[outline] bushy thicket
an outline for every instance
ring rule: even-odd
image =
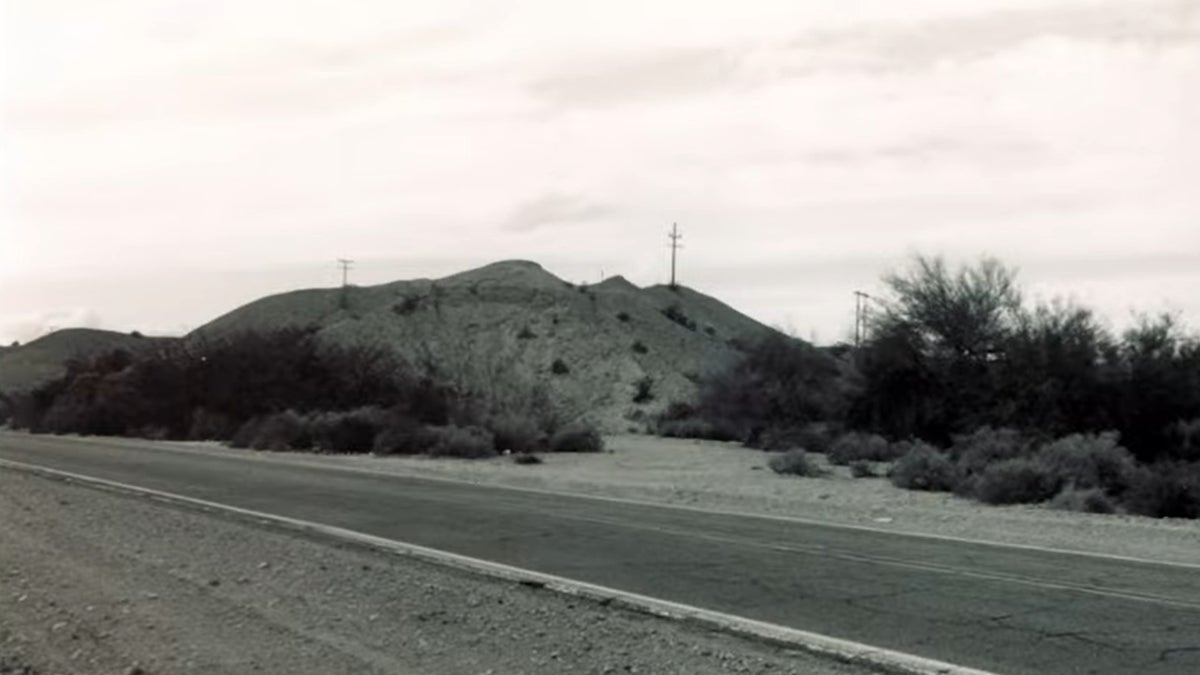
[[[603,445],[593,428],[578,423],[567,430],[544,395],[527,386],[476,390],[436,379],[437,371],[422,375],[381,348],[332,346],[319,341],[312,330],[289,329],[270,333],[246,333],[216,342],[191,342],[136,356],[120,350],[90,360],[69,362],[66,375],[12,401],[12,425],[36,432],[124,435],[171,439],[224,440],[237,447],[265,450],[306,450],[347,453],[426,453],[439,456],[488,457],[504,451],[531,453],[546,450],[588,451]]]
[[[1057,506],[1079,505],[1100,512],[1107,506],[1150,515],[1192,514],[1198,491],[1196,466],[1200,459],[1200,337],[1186,332],[1172,316],[1142,317],[1119,335],[1105,328],[1088,309],[1066,303],[1028,304],[1023,298],[1014,271],[991,258],[953,270],[938,258],[917,257],[907,270],[884,278],[889,294],[873,311],[862,345],[822,349],[779,335],[754,343],[735,343],[744,353],[734,366],[703,381],[698,403],[684,415],[670,409],[656,423],[659,434],[727,438],[769,450],[803,449],[825,453],[834,464],[893,461],[892,480],[909,488],[945,490],[995,503],[1055,500]],[[923,439],[913,449],[885,439]]]

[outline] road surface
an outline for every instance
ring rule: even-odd
[[[1200,673],[1200,568],[955,541],[742,516],[298,465],[257,455],[188,450],[187,446],[0,433],[0,459],[17,461],[352,530],[958,664],[1007,674],[1107,673]]]

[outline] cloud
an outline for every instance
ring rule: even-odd
[[[736,53],[718,48],[681,47],[622,54],[607,54],[601,57],[566,63],[551,74],[533,82],[528,88],[534,95],[553,105],[562,106],[600,106],[667,98],[677,98],[709,93],[719,87],[735,83],[740,79]]]
[[[616,210],[609,206],[589,201],[578,195],[570,195],[558,193],[550,193],[521,204],[504,220],[503,229],[514,232],[528,232],[549,225],[572,224],[597,220],[612,216]]]

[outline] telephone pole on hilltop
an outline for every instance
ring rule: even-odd
[[[344,309],[348,307],[348,271],[353,268],[354,261],[350,259],[343,259],[339,258],[337,261],[342,273],[342,281],[339,305]]]
[[[869,301],[875,299],[865,292],[854,290],[855,300],[855,348],[860,347],[866,337],[868,321],[869,307]]]
[[[676,262],[678,249],[682,248],[682,245],[679,243],[683,235],[679,233],[677,223],[673,223],[672,231],[668,235],[670,240],[671,256],[671,268],[670,287],[674,289],[677,285],[676,280]]]

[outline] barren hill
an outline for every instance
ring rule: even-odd
[[[65,362],[74,358],[83,359],[117,349],[136,351],[162,341],[165,338],[149,338],[111,331],[83,328],[69,328],[53,332],[24,345],[5,348],[0,354],[0,394],[6,394],[34,388],[45,382],[60,376],[65,372]]]
[[[556,401],[612,430],[621,430],[672,401],[692,398],[700,375],[736,356],[730,341],[751,338],[770,332],[769,328],[714,299],[690,289],[659,286],[642,289],[618,276],[595,285],[572,285],[529,261],[504,261],[436,280],[422,279],[365,287],[303,290],[266,297],[243,306],[194,331],[190,337],[212,339],[242,331],[313,326],[321,338],[343,345],[384,345],[414,364],[431,364],[450,377],[472,386],[509,387],[537,381],[548,386]]]

